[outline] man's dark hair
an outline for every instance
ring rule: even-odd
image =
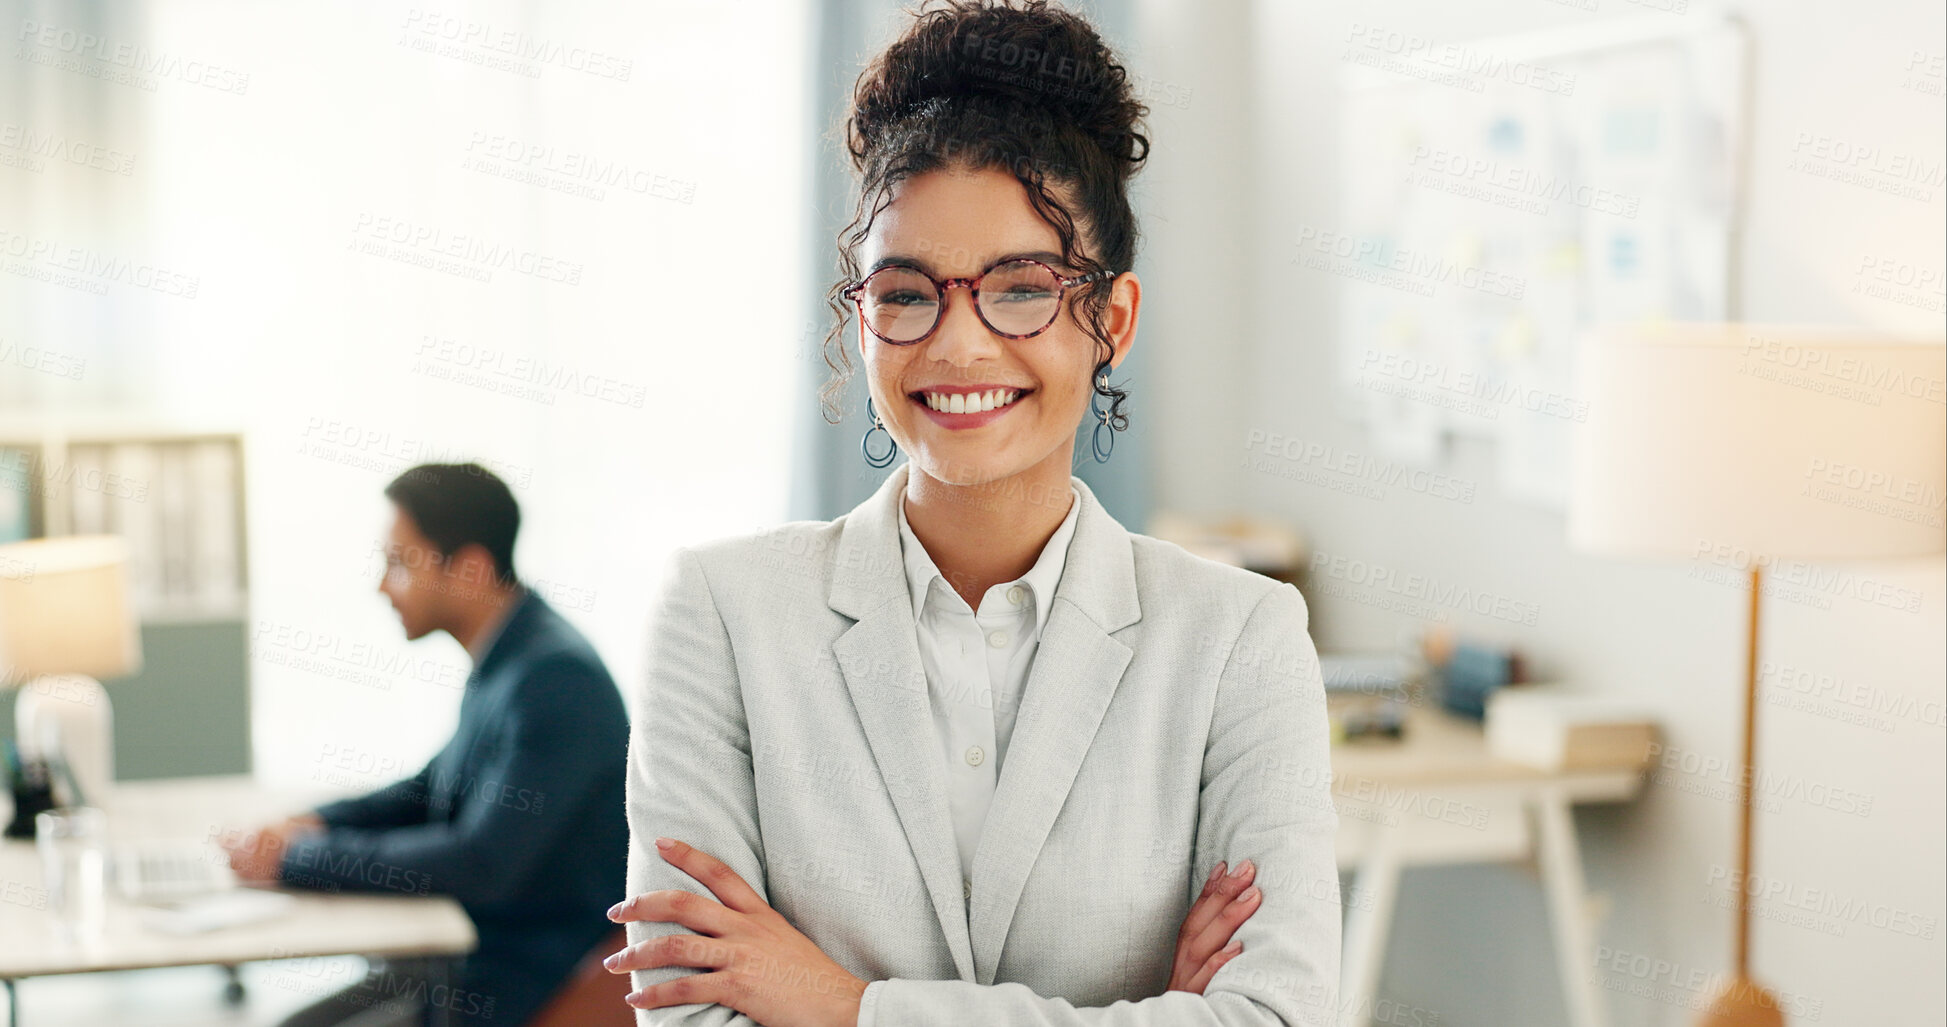
[[[408,469],[387,485],[384,495],[410,517],[444,557],[450,557],[466,544],[480,544],[494,560],[497,578],[503,586],[517,583],[513,562],[513,550],[520,521],[520,510],[506,483],[483,466],[470,462],[458,464],[425,464]]]

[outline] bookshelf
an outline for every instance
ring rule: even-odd
[[[141,625],[144,660],[140,673],[106,684],[114,709],[117,777],[122,780],[250,771],[249,604],[244,433],[221,426],[187,426],[120,417],[17,423],[0,420],[0,541],[77,534],[115,534],[129,539],[131,584]],[[0,738],[12,735],[11,696],[0,696]]]

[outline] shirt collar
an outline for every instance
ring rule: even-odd
[[[498,645],[507,627],[521,608],[525,605],[532,592],[524,586],[517,584],[507,601],[488,628],[476,641],[477,652],[469,652],[476,673]]]
[[[1064,569],[1069,544],[1074,533],[1081,504],[1080,496],[1070,484],[1071,503],[1067,515],[1045,545],[1033,567],[1016,581],[1026,586],[1032,594],[1037,640],[1048,618],[1053,598]],[[898,511],[902,556],[911,598],[914,621],[918,622],[932,593],[933,582],[938,581],[940,587],[951,591],[951,586],[911,529],[904,508],[903,491],[894,504]]]

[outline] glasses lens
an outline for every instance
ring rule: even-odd
[[[1062,286],[1052,269],[1035,262],[1022,260],[1001,264],[988,273],[981,283],[979,300],[982,313],[993,328],[1004,334],[1023,335],[1039,331],[1055,320]]]
[[[898,343],[917,340],[927,333],[935,322],[939,308],[939,296],[932,281],[914,269],[894,266],[880,269],[866,278],[860,298],[866,324],[879,336]]]

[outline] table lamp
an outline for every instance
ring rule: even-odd
[[[1752,861],[1751,785],[1755,772],[1759,611],[1763,570],[1782,561],[1842,561],[1920,557],[1947,552],[1947,536],[1930,510],[1947,487],[1946,340],[1896,341],[1858,330],[1729,323],[1664,323],[1598,327],[1581,340],[1578,387],[1589,413],[1575,439],[1567,533],[1572,547],[1631,558],[1709,559],[1748,571],[1749,598],[1739,814],[1734,973],[1698,1021],[1702,1027],[1765,1027],[1784,1023],[1777,999],[1749,975],[1750,908],[1746,888]]]
[[[67,795],[62,804],[103,804],[114,782],[112,715],[108,697],[97,678],[130,675],[141,667],[140,635],[128,588],[128,551],[125,539],[114,536],[63,536],[0,545],[0,687],[20,687],[15,709],[16,739],[22,756],[66,766],[79,795]]]

